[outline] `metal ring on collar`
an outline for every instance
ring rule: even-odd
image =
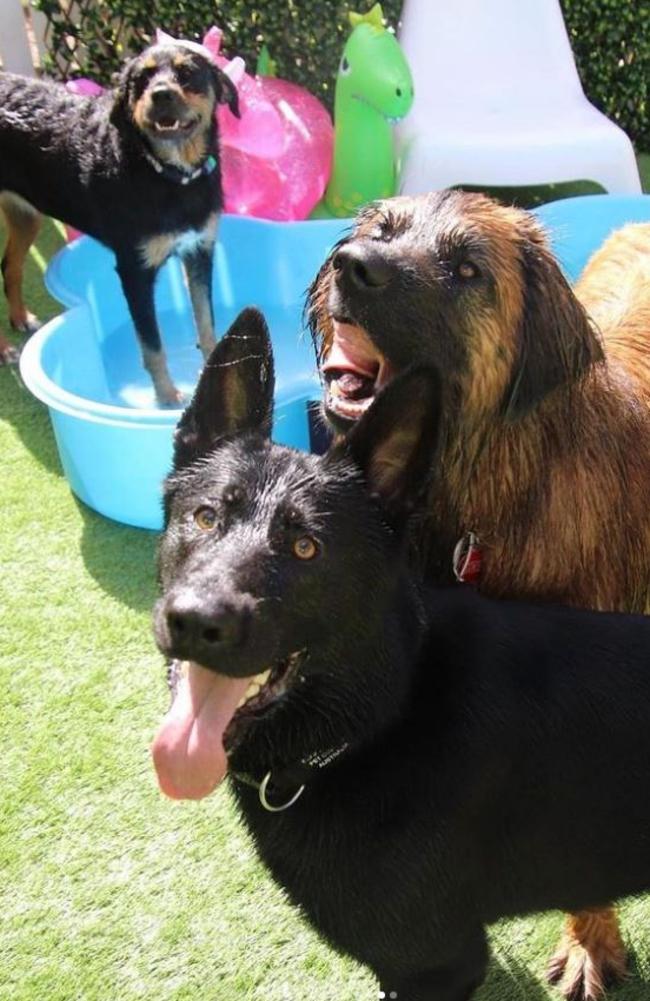
[[[262,805],[268,812],[281,812],[292,806],[300,798],[305,788],[305,784],[301,785],[291,798],[291,799],[282,805],[274,806],[269,803],[266,794],[268,785],[271,778],[271,771],[269,771],[262,781],[259,787],[259,798]]]

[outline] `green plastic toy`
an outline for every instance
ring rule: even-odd
[[[392,126],[407,114],[413,102],[413,83],[409,67],[395,36],[384,27],[382,6],[378,3],[365,15],[350,12],[349,17],[353,29],[344,49],[336,81],[334,119],[335,134],[331,177],[323,198],[311,214],[312,218],[353,216],[359,207],[377,198],[391,197],[396,191],[396,171]]]

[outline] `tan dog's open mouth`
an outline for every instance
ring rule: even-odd
[[[370,405],[376,394],[392,377],[394,373],[388,361],[375,347],[364,329],[345,319],[332,319],[333,336],[330,348],[321,366],[327,387],[326,407],[335,414],[348,421],[356,421]]]

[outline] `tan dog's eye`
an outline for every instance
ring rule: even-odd
[[[217,525],[217,513],[211,506],[203,506],[194,511],[194,521],[199,528],[204,531],[210,531]]]
[[[312,559],[318,554],[319,550],[318,545],[314,539],[308,536],[304,536],[296,540],[293,544],[293,554],[299,559],[307,561]]]
[[[477,277],[479,273],[477,268],[471,261],[463,261],[458,265],[456,274],[461,278],[467,280]]]

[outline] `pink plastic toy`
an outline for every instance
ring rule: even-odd
[[[304,219],[322,196],[329,178],[333,143],[333,128],[329,114],[322,104],[305,89],[285,80],[247,74],[241,58],[229,60],[220,55],[222,32],[214,26],[206,34],[202,43],[211,53],[220,67],[229,75],[238,88],[241,118],[237,119],[227,107],[220,106],[218,112],[222,153],[223,182],[226,211],[282,221]]]

